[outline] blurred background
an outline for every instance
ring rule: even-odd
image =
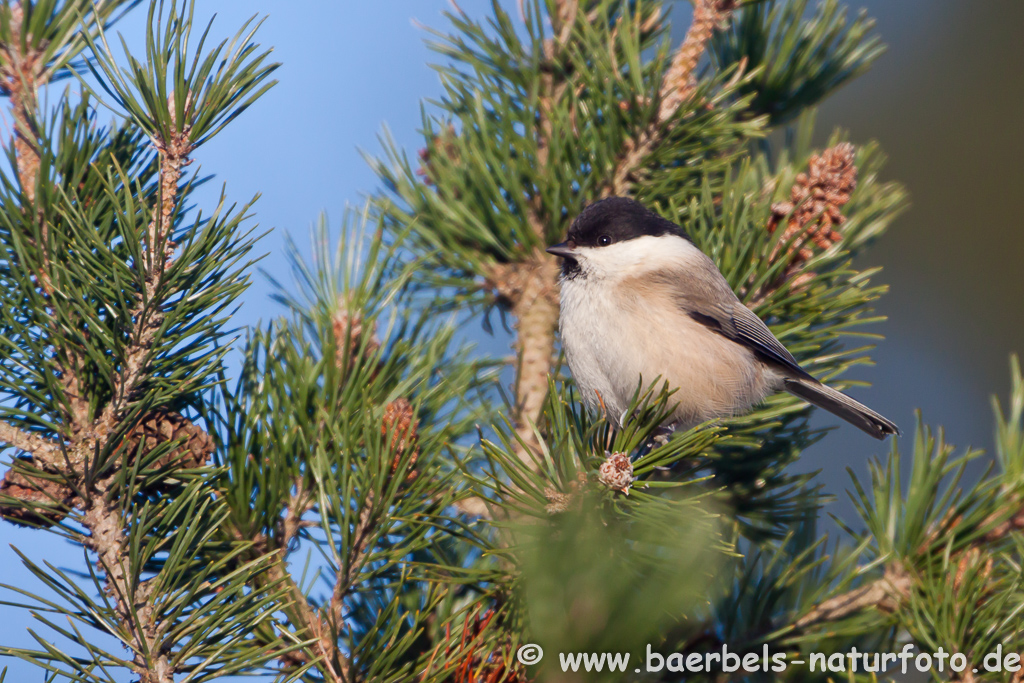
[[[874,329],[887,337],[873,354],[877,364],[853,375],[874,385],[851,393],[903,426],[905,442],[913,433],[915,409],[921,409],[928,424],[945,426],[950,443],[991,448],[993,424],[990,395],[1005,399],[1009,387],[1008,354],[1024,351],[1024,229],[1018,196],[1024,181],[1024,83],[1023,4],[1018,0],[899,0],[854,0],[851,11],[865,6],[890,49],[872,70],[825,102],[818,118],[819,143],[836,127],[848,129],[854,143],[877,139],[891,159],[883,175],[907,185],[913,206],[857,265],[885,267],[879,279],[892,287],[878,308],[889,320]],[[312,2],[308,0],[200,0],[199,12],[218,12],[213,36],[231,35],[252,14],[268,15],[258,40],[275,48],[280,85],[196,155],[202,171],[218,178],[199,195],[200,206],[214,202],[222,181],[230,198],[241,201],[261,193],[254,218],[268,234],[260,245],[268,257],[260,265],[283,282],[291,282],[282,254],[285,234],[306,245],[310,227],[323,210],[337,227],[346,204],[357,204],[378,185],[359,151],[379,152],[378,136],[385,127],[411,156],[417,154],[421,101],[440,95],[439,80],[428,64],[436,58],[423,43],[430,36],[423,26],[445,30],[446,0],[389,0],[385,2]],[[800,469],[823,470],[821,482],[840,499],[828,509],[853,523],[853,510],[843,492],[848,482],[845,466],[866,475],[865,461],[889,447],[845,426],[814,447],[800,463]],[[33,587],[11,544],[35,560],[63,566],[76,563],[71,548],[46,535],[0,523],[0,582]],[[239,326],[256,324],[278,313],[265,280],[257,274],[236,320]],[[28,614],[0,604],[0,643],[29,646]],[[473,327],[465,332],[491,354],[508,353],[508,340]],[[139,48],[145,15],[138,11],[118,27],[134,50]],[[690,4],[678,1],[673,8],[674,38],[680,40],[689,22]],[[463,0],[459,4],[470,14],[486,14],[489,1]],[[27,680],[42,673],[14,664],[8,680]],[[4,105],[0,138],[10,140],[11,122]],[[819,415],[820,426],[835,423]]]
[[[876,138],[890,158],[884,176],[904,183],[910,193],[911,207],[858,263],[861,268],[882,265],[880,280],[891,287],[877,309],[889,319],[878,328],[886,338],[874,352],[875,367],[858,370],[855,377],[872,382],[872,387],[851,392],[902,426],[906,442],[914,425],[914,411],[920,409],[927,424],[944,426],[949,443],[992,450],[994,422],[990,399],[995,394],[1005,405],[1009,389],[1009,355],[1024,352],[1024,222],[1018,198],[1024,179],[1024,80],[1020,72],[1024,51],[1018,28],[1024,25],[1024,2],[999,0],[982,4],[951,0],[876,0],[860,3],[876,21],[888,49],[873,69],[825,102],[818,117],[820,141],[836,126],[849,130],[854,143]],[[842,427],[807,453],[801,465],[822,471],[827,490],[840,495],[849,481],[844,465],[866,474],[865,458],[886,448]],[[844,493],[830,511],[851,520],[854,511]],[[819,414],[818,423],[834,424]]]

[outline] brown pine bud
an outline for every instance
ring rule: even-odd
[[[360,311],[349,311],[350,307],[343,297],[339,297],[338,304],[334,314],[332,323],[335,343],[336,367],[346,373],[351,370],[361,349],[366,356],[371,355],[379,348],[380,343],[376,336],[376,322],[372,323],[370,338],[364,342],[364,324],[363,317]]]
[[[416,174],[422,177],[426,185],[431,185],[435,182],[433,178],[436,172],[434,160],[438,158],[445,158],[453,164],[458,164],[460,159],[459,150],[454,141],[457,136],[454,126],[449,124],[441,133],[432,137],[427,147],[419,150],[418,155],[421,161],[420,167],[416,169]]]
[[[587,474],[581,470],[577,475],[576,481],[570,482],[564,492],[549,486],[543,491],[548,503],[544,508],[548,514],[564,513],[574,508],[578,509],[582,500],[581,494],[587,481]]]

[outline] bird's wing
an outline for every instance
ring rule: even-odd
[[[780,366],[795,378],[815,379],[801,367],[791,353],[781,344],[762,320],[738,300],[728,310],[729,317],[727,324],[721,325],[718,331],[730,339],[751,349],[762,359]]]
[[[708,259],[700,266],[698,275],[677,273],[662,273],[662,282],[671,281],[675,299],[678,306],[694,320],[729,339],[750,349],[763,360],[781,367],[788,375],[796,379],[815,379],[802,368],[794,357],[775,337],[765,323],[738,299],[712,261]]]

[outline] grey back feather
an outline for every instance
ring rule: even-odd
[[[811,375],[802,369],[794,357],[775,337],[765,323],[744,305],[736,296],[711,259],[702,254],[695,269],[685,271],[667,270],[657,273],[655,278],[672,289],[677,305],[693,319],[735,342],[750,349],[763,361],[781,370],[783,375],[796,379],[814,379]]]

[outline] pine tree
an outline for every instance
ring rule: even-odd
[[[921,423],[865,472],[851,472],[850,492],[861,516],[832,540],[818,526],[829,491],[789,466],[814,442],[844,437],[809,426],[810,407],[791,396],[772,396],[750,413],[654,440],[672,400],[664,391],[637,395],[624,428],[582,407],[557,348],[557,263],[543,248],[560,240],[582,207],[600,197],[630,195],[681,225],[717,264],[740,297],[813,374],[842,389],[849,369],[869,361],[873,304],[886,289],[853,263],[905,208],[905,192],[882,178],[882,152],[836,131],[823,149],[812,148],[816,104],[869,67],[883,49],[868,17],[851,17],[836,0],[697,0],[684,41],[671,45],[668,6],[632,0],[536,0],[492,5],[484,21],[453,9],[434,43],[444,95],[423,107],[423,150],[411,155],[384,139],[380,191],[336,230],[318,225],[311,263],[290,247],[295,285],[274,284],[287,314],[235,335],[227,328],[253,269],[252,203],[191,207],[192,192],[206,178],[186,173],[202,145],[272,87],[270,54],[255,42],[256,21],[220,43],[190,1],[151,0],[145,56],[114,48],[113,24],[135,1],[42,0],[0,3],[0,82],[17,125],[0,181],[0,440],[12,450],[0,488],[0,517],[68,540],[82,557],[26,564],[50,598],[27,586],[5,586],[4,607],[29,609],[38,623],[35,648],[0,648],[40,669],[45,681],[201,681],[240,673],[280,681],[412,681],[456,683],[543,680],[814,679],[881,676],[864,669],[831,674],[793,663],[785,671],[697,670],[692,663],[724,650],[759,660],[764,649],[807,663],[813,653],[898,652],[906,645],[963,656],[972,666],[935,674],[955,680],[1020,678],[980,668],[987,652],[1019,653],[1024,509],[1024,379],[1014,359],[1011,404],[996,407],[996,461],[977,482],[964,477],[978,450],[956,451]],[[461,342],[460,324],[491,326],[496,314],[512,336],[513,359],[490,358]],[[561,671],[558,653],[629,652],[625,671]],[[49,111],[42,110],[37,89],[61,78],[74,79]]]

